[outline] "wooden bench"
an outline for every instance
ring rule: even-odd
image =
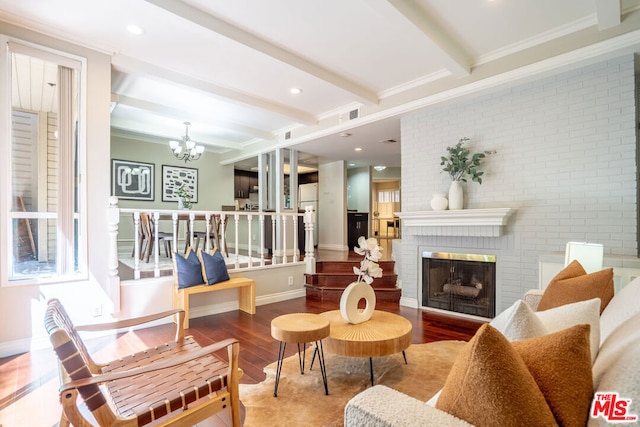
[[[174,285],[174,301],[173,305],[175,309],[181,309],[185,311],[184,328],[189,328],[189,299],[190,295],[207,292],[211,292],[235,288],[238,288],[239,298],[239,309],[250,314],[256,314],[256,307],[255,280],[241,277],[235,277],[228,280],[212,285],[200,285],[179,289],[177,285]]]

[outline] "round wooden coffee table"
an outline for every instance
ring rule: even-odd
[[[328,336],[330,331],[330,327],[329,320],[316,314],[306,313],[296,313],[278,316],[271,321],[271,333],[272,337],[280,342],[278,356],[276,376],[274,388],[274,397],[277,397],[277,391],[287,342],[298,343],[298,352],[301,374],[304,374],[304,369],[306,350],[306,343],[311,342],[316,342],[316,347],[313,358],[317,352],[326,395],[328,395],[328,388],[322,340]],[[300,344],[302,344],[302,357]]]
[[[330,336],[323,341],[328,352],[344,356],[359,357],[369,357],[371,382],[373,386],[373,363],[372,358],[402,352],[406,364],[406,355],[404,351],[411,344],[412,336],[412,325],[410,321],[401,316],[391,313],[375,310],[370,320],[359,324],[350,324],[343,319],[339,310],[335,310],[319,314],[330,321]]]

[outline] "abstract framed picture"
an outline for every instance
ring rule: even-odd
[[[112,195],[122,199],[149,201],[154,201],[154,164],[116,159],[112,159]]]
[[[180,187],[184,186],[185,190],[191,195],[191,202],[195,204],[198,200],[198,169],[173,166],[169,165],[162,165],[162,201],[178,201],[179,199],[177,192]]]

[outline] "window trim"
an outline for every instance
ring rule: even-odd
[[[82,57],[0,34],[0,43],[3,47],[0,51],[0,86],[8,96],[0,101],[0,148],[8,155],[0,156],[0,216],[0,254],[7,254],[0,257],[0,287],[52,284],[82,281],[89,280],[87,225],[88,214],[86,180],[87,160],[86,148],[87,96],[87,59]],[[15,214],[11,212],[12,196],[10,167],[11,153],[11,103],[12,73],[11,56],[13,52],[36,57],[76,70],[78,75],[78,88],[77,111],[78,122],[77,133],[78,140],[77,153],[78,175],[77,179],[78,213],[71,212],[78,220],[78,265],[77,272],[71,272],[63,275],[57,272],[52,276],[8,280],[12,262],[9,258],[9,245],[13,243],[12,230]],[[42,212],[43,217],[52,214]]]

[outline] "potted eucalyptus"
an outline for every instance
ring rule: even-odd
[[[186,189],[184,184],[178,188],[176,194],[178,197],[178,209],[191,209],[192,205],[191,200],[191,195]]]
[[[449,191],[449,209],[463,209],[463,188],[460,182],[467,182],[468,178],[481,185],[483,172],[478,169],[482,161],[485,157],[485,153],[477,153],[471,154],[469,150],[463,146],[471,139],[467,137],[462,137],[456,145],[447,147],[448,156],[442,156],[440,165],[445,167],[442,170],[450,176],[452,182]]]

